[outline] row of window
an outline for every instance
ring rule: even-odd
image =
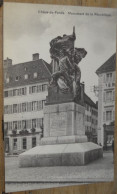
[[[4,114],[8,114],[17,113],[25,112],[38,111],[42,110],[45,104],[45,100],[41,100],[43,101],[38,101],[26,102],[18,104],[9,105],[5,105],[4,108]]]
[[[16,121],[8,122],[4,122],[4,129],[7,130],[20,130],[27,129],[38,128],[43,127],[43,118],[35,118],[37,119],[24,120]]]
[[[104,123],[106,121],[111,121],[115,120],[115,111],[107,111],[103,112],[103,119]]]
[[[91,122],[93,124],[97,125],[97,120],[88,115],[85,115],[85,119],[87,122]]]
[[[111,87],[115,87],[115,83],[107,83],[105,84],[107,88],[108,86],[108,88]]]
[[[94,116],[98,116],[98,111],[96,111],[92,109],[92,113]]]
[[[87,104],[85,104],[85,106],[86,110],[91,112],[91,107]]]
[[[4,91],[4,97],[8,97],[17,96],[27,95],[27,88],[25,87],[23,88],[14,89],[10,90]],[[46,84],[41,84],[43,85],[30,86],[29,89],[29,94],[42,92],[47,91],[48,87],[48,85]]]
[[[115,101],[115,91],[108,90],[110,91],[105,91],[103,94],[103,101],[106,102],[110,102]]]
[[[98,112],[96,110],[92,109],[92,107],[87,104],[85,104],[85,106],[86,110],[91,112],[93,115],[97,116],[98,114]]]
[[[104,74],[103,79],[104,84],[105,83],[110,82],[115,82],[115,73],[106,73],[108,74]]]
[[[85,132],[89,132],[96,133],[96,129],[93,128],[89,126],[85,126]]]
[[[87,122],[91,122],[91,116],[85,115],[85,119]]]
[[[27,138],[22,138],[22,149],[25,150],[27,149]],[[19,139],[15,138],[13,140],[13,150],[18,150],[18,144],[17,146],[18,142],[18,140]],[[32,137],[32,148],[36,146],[36,137]]]
[[[96,120],[92,118],[92,124],[98,125],[97,124],[97,120]]]
[[[31,86],[29,88],[29,92],[30,94],[35,93],[44,92],[42,91],[47,91],[48,87],[48,85],[46,84],[41,85]]]
[[[25,74],[24,77],[25,81],[26,80],[30,78],[30,74]],[[18,81],[23,78],[20,76],[16,76],[15,79],[15,81]],[[9,83],[12,78],[11,77],[7,77],[6,79],[6,83]],[[34,72],[33,74],[33,78],[37,78],[38,76],[37,72]]]
[[[96,134],[96,129],[92,128],[92,133],[95,134]]]
[[[4,91],[4,97],[18,96],[26,95],[26,87],[22,88],[16,89],[14,89],[6,91]]]

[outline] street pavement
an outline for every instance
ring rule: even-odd
[[[44,188],[48,188],[56,186],[66,185],[87,183],[100,182],[108,182],[113,180],[114,174],[113,155],[111,151],[109,152],[104,152],[103,157],[103,158],[97,160],[87,165],[83,166],[64,166],[44,167],[37,167],[23,168],[19,168],[18,163],[18,157],[6,157],[5,162],[5,174],[6,188],[6,192],[10,192],[31,189]]]

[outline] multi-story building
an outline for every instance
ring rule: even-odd
[[[49,81],[50,81],[53,66],[48,64],[44,60],[39,58],[39,54],[33,54],[33,60],[31,61],[14,65],[12,64],[12,60],[8,58],[4,61],[4,123],[6,151],[11,154],[17,154],[29,149],[39,144],[41,136],[43,135],[43,108],[48,91],[47,90]],[[96,142],[97,126],[97,105],[85,94],[84,98],[86,110],[85,109],[86,118],[85,123],[86,127],[86,134],[88,137],[88,141],[92,141]]]
[[[15,153],[19,153],[26,150],[38,145],[42,131],[43,127],[43,108],[47,94],[47,89],[49,81],[51,77],[51,66],[42,59],[39,59],[39,54],[37,53],[33,55],[33,59],[32,61],[14,65],[12,64],[12,60],[7,58],[4,62],[4,128],[6,136],[6,151],[12,154]]]
[[[85,94],[84,98],[85,104],[85,134],[87,135],[88,141],[91,141],[97,143],[97,132],[98,116],[98,107],[97,103],[95,103]]]
[[[115,119],[115,76],[116,58],[116,54],[114,54],[101,66],[97,69],[96,73],[98,76],[98,143],[102,145],[102,146],[106,146],[107,143],[112,140],[114,132],[114,124],[113,126]]]

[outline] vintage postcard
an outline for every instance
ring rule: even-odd
[[[116,79],[115,75],[116,67],[116,32],[117,10],[109,8],[96,8],[72,6],[66,6],[18,3],[5,3],[4,6],[4,68],[4,115],[5,169],[5,184],[6,192],[12,192],[70,185],[75,185],[92,183],[113,181],[114,177],[114,134],[115,112],[115,85]]]

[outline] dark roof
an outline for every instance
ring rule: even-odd
[[[114,54],[101,66],[96,70],[96,74],[105,73],[106,72],[115,71],[116,65],[116,53]]]
[[[98,107],[97,103],[94,103],[91,98],[86,95],[86,93],[84,93],[84,102],[89,105],[97,109],[98,109]]]
[[[35,84],[36,83],[50,80],[51,76],[51,66],[46,62],[42,59],[38,59],[40,60],[31,61],[14,65],[4,70],[4,77],[7,77],[5,76],[9,77],[10,80],[9,83],[6,83],[5,78],[4,79],[4,87],[6,88],[22,86],[31,84]],[[33,77],[35,72],[37,72],[37,78],[35,78]],[[24,79],[25,74],[28,74],[28,79]],[[16,79],[17,75],[19,78],[19,80],[17,82]]]

